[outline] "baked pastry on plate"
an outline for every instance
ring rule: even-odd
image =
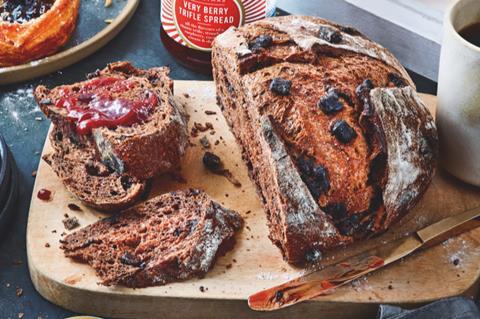
[[[80,4],[80,0],[0,0],[0,67],[19,65],[48,56],[54,53],[62,46],[66,43],[75,28]]]
[[[384,48],[368,39],[355,29],[313,17],[290,16],[267,19],[237,28],[231,28],[215,39],[213,47],[213,72],[216,83],[218,99],[224,114],[243,150],[251,175],[259,190],[267,215],[271,239],[281,250],[286,260],[295,264],[319,260],[323,251],[351,243],[356,240],[381,233],[409,211],[418,201],[427,188],[433,176],[437,157],[437,133],[434,121],[417,94],[412,80],[396,58]]]

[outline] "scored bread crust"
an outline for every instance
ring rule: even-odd
[[[389,51],[368,39],[355,29],[338,25],[322,19],[299,16],[290,16],[266,19],[237,28],[231,28],[216,38],[213,45],[212,60],[218,100],[229,125],[240,144],[252,178],[256,184],[266,210],[271,240],[279,247],[288,262],[298,264],[318,260],[323,252],[384,231],[414,206],[424,193],[434,174],[438,149],[437,134],[433,119],[416,93],[414,84],[403,67]],[[328,189],[317,195],[301,161],[315,168],[324,168],[329,178]],[[330,131],[336,120],[345,120],[357,134],[353,141],[342,144]],[[335,114],[324,114],[318,105],[333,89],[343,108]],[[285,95],[278,94],[269,89],[275,77],[291,81],[291,87]],[[338,218],[339,206],[346,208]]]
[[[0,67],[18,65],[51,55],[67,42],[75,28],[80,4],[80,0],[56,0],[52,7],[46,12],[39,17],[23,23],[0,21]]]
[[[94,147],[90,141],[78,141],[74,135],[67,136],[65,132],[58,127],[54,127],[49,136],[50,142],[54,150],[53,152],[43,156],[43,158],[61,180],[67,189],[87,205],[96,209],[107,212],[116,211],[131,206],[142,197],[146,189],[146,182],[136,179],[124,174],[119,174],[115,172],[98,160]]]
[[[104,69],[90,75],[90,79],[97,77],[110,76],[136,80],[141,90],[148,89],[158,96],[159,103],[153,112],[146,121],[127,126],[119,126],[113,129],[104,127],[94,128],[91,135],[78,137],[82,139],[92,139],[102,161],[120,174],[126,174],[139,179],[147,179],[168,172],[172,172],[180,169],[180,160],[188,143],[186,124],[187,119],[181,106],[176,103],[173,98],[173,81],[168,77],[169,69],[165,67],[160,67],[144,70],[135,68],[128,62],[118,62],[110,64]],[[83,82],[62,86],[50,90],[43,86],[38,86],[35,91],[35,97],[42,110],[52,121],[55,125],[60,126],[68,130],[74,130],[73,126],[66,117],[66,110],[55,107],[55,102],[58,98],[61,90],[65,88],[69,89],[82,86]]]
[[[91,264],[104,285],[121,285],[136,288],[166,284],[173,281],[183,280],[196,276],[202,276],[212,268],[216,258],[224,254],[233,247],[235,232],[243,226],[243,220],[239,214],[221,206],[200,190],[189,189],[160,195],[143,203],[83,228],[65,237],[61,242],[65,255],[77,261]]]

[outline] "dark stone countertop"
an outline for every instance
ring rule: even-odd
[[[118,60],[132,60],[136,66],[145,68],[162,65],[170,66],[172,78],[188,80],[211,80],[209,76],[193,72],[179,65],[166,51],[160,41],[159,32],[159,0],[154,0],[142,1],[132,20],[118,36],[97,53],[72,66],[36,80],[10,86],[0,87],[0,132],[5,138],[16,160],[20,174],[20,186],[17,210],[7,232],[0,235],[0,318],[17,318],[19,313],[25,313],[24,318],[63,318],[74,314],[58,307],[43,299],[34,289],[30,280],[26,258],[25,239],[28,212],[34,181],[31,173],[37,168],[49,124],[44,118],[33,101],[32,90],[37,84],[43,84],[51,87],[59,84],[76,82],[83,79],[85,74],[103,67],[110,62]],[[436,84],[424,78],[412,74],[421,92],[436,93]],[[15,296],[17,287],[23,289],[23,294],[19,297]],[[353,16],[351,24],[355,26],[355,20]],[[323,5],[321,0],[319,6]]]

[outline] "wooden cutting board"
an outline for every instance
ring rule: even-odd
[[[304,270],[293,268],[283,261],[279,251],[267,237],[266,219],[254,186],[248,177],[246,167],[241,159],[240,151],[215,102],[215,90],[212,82],[175,81],[175,90],[178,101],[184,104],[190,116],[190,124],[210,122],[215,128],[191,139],[193,146],[189,148],[182,165],[182,174],[188,182],[183,184],[164,177],[156,179],[151,196],[167,191],[195,187],[203,189],[215,199],[230,208],[237,210],[245,218],[246,224],[238,236],[234,250],[218,260],[213,270],[203,279],[196,279],[164,286],[141,289],[129,289],[121,287],[105,287],[98,284],[98,279],[90,267],[65,258],[59,247],[59,241],[65,231],[62,221],[64,214],[77,217],[83,227],[105,216],[85,207],[68,192],[48,166],[42,161],[39,166],[29,216],[27,232],[27,251],[32,282],[43,297],[60,306],[81,313],[122,318],[276,318],[280,316],[288,318],[327,318],[374,317],[377,303],[395,303],[405,305],[414,305],[453,295],[472,295],[477,292],[480,269],[480,229],[473,230],[423,252],[418,253],[339,290],[334,294],[273,313],[260,313],[249,310],[246,300],[249,295],[259,290],[275,285],[302,274]],[[399,237],[446,217],[480,205],[480,189],[462,184],[440,171],[422,200],[415,209],[383,236],[363,242],[327,255],[323,262],[327,264]],[[210,173],[203,168],[201,159],[204,152],[199,142],[201,136],[206,136],[212,145],[211,150],[220,156],[243,186],[238,189],[224,178]],[[53,201],[46,202],[37,199],[36,194],[41,187],[54,191]],[[81,212],[70,211],[67,206],[71,202],[83,207]],[[424,100],[434,109],[435,97],[424,95]],[[206,115],[205,110],[216,111],[214,115]],[[46,141],[44,153],[51,151]]]

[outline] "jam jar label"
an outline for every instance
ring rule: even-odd
[[[222,33],[231,26],[240,26],[246,23],[251,22],[265,18],[267,14],[267,0],[161,0],[161,23],[167,35],[177,42],[185,46],[199,50],[206,51],[210,51],[212,42],[217,35]]]

